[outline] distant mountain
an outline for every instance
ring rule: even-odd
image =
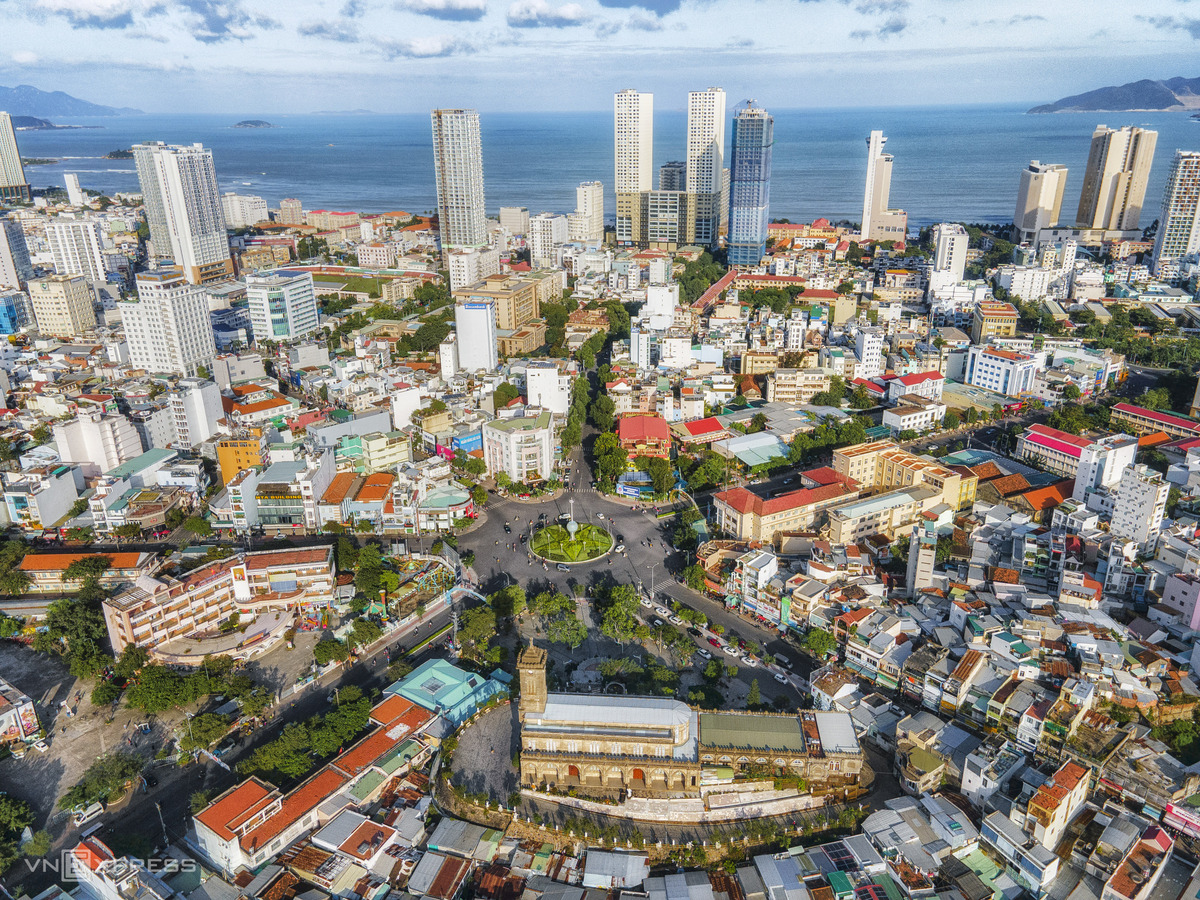
[[[1033,114],[1072,111],[1125,111],[1191,109],[1200,108],[1200,78],[1175,77],[1164,81],[1142,80],[1118,86],[1108,86],[1081,94],[1063,98],[1053,103],[1037,106],[1026,112]]]
[[[28,85],[21,85],[11,88],[0,85],[0,109],[15,115],[51,118],[60,117],[106,117],[122,115],[141,114],[141,110],[129,108],[114,108],[79,99],[60,91],[46,92]]]

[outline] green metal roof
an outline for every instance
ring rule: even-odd
[[[361,801],[365,800],[374,790],[382,784],[386,776],[378,771],[370,770],[363,775],[351,790],[351,794],[357,799]]]
[[[844,872],[835,870],[827,874],[827,879],[836,897],[849,895],[853,895],[854,889],[849,879]]]
[[[106,476],[116,478],[126,478],[156,464],[160,464],[170,458],[179,456],[175,450],[156,448],[148,451],[116,467],[105,473]]]
[[[708,713],[699,715],[700,735],[702,744],[711,746],[766,750],[771,752],[802,753],[806,748],[799,717],[790,716],[751,716],[723,713]]]

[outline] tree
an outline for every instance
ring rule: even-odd
[[[319,641],[314,647],[313,653],[315,662],[322,667],[333,661],[343,662],[349,658],[349,648],[340,640],[330,638]]]
[[[945,415],[943,421],[943,427],[947,429],[957,429],[961,424],[961,419],[958,413],[953,410],[948,410]]]
[[[107,632],[97,596],[85,596],[83,591],[75,598],[65,598],[55,601],[48,607],[42,630],[34,637],[33,648],[41,653],[56,653],[68,659],[72,673],[79,677],[88,677],[112,661],[103,648]]]
[[[32,809],[27,802],[0,793],[0,871],[6,870],[15,862],[18,856],[17,843],[24,829],[32,824],[34,817]]]
[[[898,438],[902,442],[907,442],[915,440],[919,437],[918,432],[912,429],[904,429],[899,432]]]
[[[113,533],[118,539],[133,540],[139,540],[142,536],[142,528],[138,525],[134,523],[128,523],[117,526],[113,529]]]
[[[352,647],[356,646],[369,645],[378,640],[383,634],[382,628],[370,619],[362,618],[354,620],[351,633],[347,637],[347,641]]]
[[[8,568],[0,572],[0,593],[10,596],[22,595],[26,592],[31,582],[31,578],[27,572],[21,569],[13,568]]]
[[[507,405],[521,396],[519,391],[515,386],[508,382],[503,382],[495,387],[493,394],[493,402],[494,406],[497,410]]]
[[[355,585],[357,591],[370,599],[374,599],[378,597],[381,584],[381,574],[384,569],[383,561],[378,546],[374,544],[368,544],[358,552],[356,562]]]
[[[765,414],[760,412],[755,414],[751,419],[750,424],[747,429],[747,434],[759,433],[765,431],[768,424],[768,420]]]
[[[623,643],[633,640],[636,636],[638,622],[639,600],[635,589],[629,585],[611,585],[604,587],[598,600],[602,611],[601,620],[601,632],[606,636],[618,642]]]
[[[820,628],[813,628],[806,634],[802,644],[805,650],[820,660],[836,651],[837,643],[832,634]]]
[[[547,630],[547,637],[551,642],[567,644],[573,650],[580,646],[587,637],[587,631],[584,625],[573,615],[560,617],[551,623]]]
[[[134,678],[137,673],[149,663],[149,652],[143,647],[133,644],[128,644],[114,664],[114,671],[116,675],[127,680]]]
[[[1068,401],[1077,401],[1081,396],[1081,391],[1079,387],[1073,383],[1069,383],[1064,386],[1062,393],[1064,399]]]
[[[126,688],[126,704],[132,708],[136,708],[148,713],[158,713],[174,707],[181,707],[196,700],[208,685],[201,685],[199,678],[185,676],[162,665],[148,665],[141,670],[136,681]]]
[[[44,830],[39,830],[33,834],[32,838],[21,848],[21,852],[28,857],[39,857],[46,856],[50,851],[53,844],[53,840],[49,832]]]
[[[179,749],[185,752],[207,748],[223,737],[229,731],[229,722],[228,717],[214,713],[205,713],[190,718],[179,740]]]
[[[39,445],[47,443],[52,439],[52,429],[47,423],[41,423],[30,432],[31,439]]]
[[[628,464],[628,454],[621,446],[619,440],[616,435],[609,432],[598,435],[593,445],[593,453],[597,471],[602,478],[610,482],[615,482],[620,475],[625,472]]]
[[[497,615],[489,606],[473,607],[464,612],[460,619],[459,638],[463,646],[463,654],[473,658],[486,658],[492,639],[497,635]]]
[[[75,501],[68,512],[68,518],[76,518],[89,510],[89,504],[86,499],[80,498]]]
[[[65,567],[61,575],[61,580],[65,582],[72,581],[86,581],[90,579],[98,580],[112,565],[113,561],[112,556],[86,556],[73,560],[69,565]]]
[[[183,525],[186,530],[198,536],[204,537],[212,534],[213,529],[209,521],[203,517],[198,515],[194,515],[186,519]]]
[[[694,590],[700,591],[704,590],[705,584],[705,571],[699,564],[693,564],[686,567],[684,571],[684,578],[688,586]]]
[[[514,584],[505,587],[489,596],[489,602],[498,617],[508,618],[518,616],[525,611],[527,600],[525,590],[518,585]]]
[[[747,708],[752,710],[760,707],[762,702],[758,679],[752,679],[747,698]]]
[[[93,802],[104,801],[122,789],[140,774],[143,764],[143,758],[133,753],[117,752],[101,756],[94,761],[85,772],[80,781],[63,795],[58,804],[61,809],[71,809],[86,806]]]
[[[606,395],[600,394],[592,402],[590,409],[590,417],[593,425],[601,432],[611,432],[614,426],[615,403]]]

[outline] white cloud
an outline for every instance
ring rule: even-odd
[[[422,59],[444,57],[463,54],[474,50],[474,46],[452,35],[435,35],[399,41],[388,41],[380,42],[379,46],[386,59],[409,58],[417,58]]]
[[[29,51],[18,51],[11,54],[11,59],[15,62],[22,65],[31,65],[37,63],[40,58],[36,53]]]
[[[63,15],[74,24],[88,27],[109,28],[123,28],[132,24],[134,10],[139,8],[144,4],[122,0],[37,0],[34,8],[39,11],[47,12]]]
[[[486,12],[486,0],[401,0],[396,5],[397,9],[410,11],[419,14],[450,21],[472,21],[480,19]]]
[[[517,0],[508,8],[507,19],[509,25],[515,27],[568,27],[582,24],[592,18],[579,3],[569,3],[556,7],[543,0]]]

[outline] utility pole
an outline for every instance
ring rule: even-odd
[[[167,832],[161,809],[160,803],[156,801],[155,806],[157,810],[163,835],[164,846],[169,843]]]

